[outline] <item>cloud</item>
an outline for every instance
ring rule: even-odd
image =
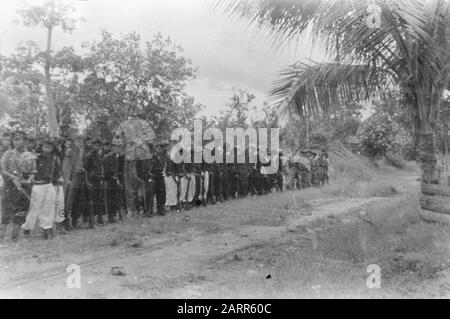
[[[247,28],[247,22],[243,20],[231,21],[220,12],[214,12],[208,9],[208,0],[166,0],[162,1],[134,0],[89,0],[85,1],[76,1],[81,15],[87,20],[71,34],[64,34],[59,31],[55,33],[54,48],[71,45],[77,48],[84,41],[89,41],[99,37],[99,30],[103,27],[116,35],[135,31],[142,35],[142,41],[150,41],[157,32],[161,31],[164,36],[169,36],[184,48],[184,53],[198,69],[198,77],[188,85],[188,92],[195,97],[197,101],[206,105],[206,112],[214,112],[227,103],[232,94],[231,88],[235,87],[244,88],[257,95],[258,99],[263,100],[282,67],[304,57],[310,56],[309,46],[295,48],[284,46],[275,49],[258,34],[255,28]],[[23,28],[10,23],[16,17],[15,10],[17,4],[16,0],[3,0],[0,15],[0,49],[2,53],[11,52],[19,41],[34,40],[43,46],[45,39],[45,31],[38,29]]]

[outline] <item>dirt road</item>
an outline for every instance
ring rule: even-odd
[[[166,216],[134,221],[130,223],[108,225],[94,230],[78,230],[69,235],[63,235],[45,242],[36,235],[30,240],[0,249],[0,297],[5,298],[216,298],[231,297],[268,297],[267,291],[281,291],[277,296],[294,297],[323,296],[326,280],[320,276],[330,271],[348,269],[353,284],[355,275],[360,276],[366,272],[366,265],[330,258],[315,253],[323,240],[318,235],[317,224],[322,231],[333,227],[333,223],[352,212],[363,210],[368,205],[376,206],[387,199],[378,197],[362,198],[346,198],[324,194],[321,190],[311,189],[237,200],[214,206],[200,208],[186,212],[171,213]],[[329,270],[312,274],[307,271],[301,274],[302,285],[285,289],[276,286],[283,282],[271,280],[284,257],[276,255],[281,252],[289,254],[291,248],[306,256],[302,261],[310,263],[302,269],[319,269],[324,267]],[[67,283],[74,274],[67,271],[69,266],[80,270],[80,288],[71,288]],[[124,276],[115,276],[111,274],[111,267],[123,267]],[[368,290],[362,277],[356,284],[359,288]],[[367,297],[379,297],[379,292],[369,291]],[[411,182],[411,176],[406,176],[400,183]],[[394,200],[401,200],[404,194],[399,193]],[[298,265],[283,265],[289,269]],[[340,293],[346,294],[347,285]]]

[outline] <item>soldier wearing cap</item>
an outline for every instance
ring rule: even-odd
[[[223,185],[222,178],[223,180],[222,164],[215,161],[211,164],[212,175],[213,175],[212,181],[213,187],[212,186],[214,198],[214,202],[222,202],[224,201],[223,194]],[[214,156],[216,151],[222,151],[222,147],[219,148],[221,149],[215,149],[211,152]]]
[[[92,208],[90,205],[91,201],[88,189],[88,180],[86,171],[84,168],[84,163],[87,155],[86,151],[85,140],[81,135],[74,138],[74,143],[66,143],[65,152],[63,162],[63,173],[68,183],[67,191],[65,195],[66,199],[65,208],[66,206],[66,216],[69,217],[66,224],[68,230],[78,227],[78,220],[82,215],[84,222],[88,221]]]
[[[202,163],[200,162],[198,163],[194,161],[195,162],[191,164],[192,170],[192,176],[195,180],[195,190],[192,202],[193,207],[194,206],[200,206],[202,201],[202,195],[204,187],[204,179],[202,173]],[[202,152],[202,149],[196,146],[192,146],[191,150],[192,154],[192,159],[195,159],[194,154],[196,152]]]
[[[310,175],[311,185],[317,187],[319,184],[319,169],[317,159],[317,153],[311,150],[308,151],[308,152],[310,163],[310,167],[311,167],[310,171]]]
[[[151,160],[151,171],[153,175],[155,183],[155,190],[157,209],[157,215],[165,215],[165,208],[164,208],[166,200],[166,192],[164,179],[165,171],[167,166],[168,160],[165,150],[167,143],[165,140],[156,144],[156,151]],[[151,200],[151,204],[153,207],[153,196]]]
[[[230,151],[229,148],[230,147],[228,143],[227,142],[224,146],[224,158],[223,163],[219,163],[219,169],[221,173],[222,190],[223,194],[223,199],[224,201],[228,201],[230,194],[231,190],[230,189],[230,167],[229,163],[226,162],[226,158]]]
[[[283,190],[283,159],[282,161],[283,156],[283,152],[280,150],[273,160],[277,160],[278,162],[278,170],[274,175],[274,184],[276,188],[277,191],[282,192]]]
[[[213,173],[213,164],[211,163],[207,163],[203,157],[202,155],[202,162],[201,167],[203,178],[203,196],[202,200],[203,206],[206,206],[208,203],[215,204],[214,197],[214,189],[213,184],[214,180]],[[202,150],[202,151],[208,148],[204,146]]]
[[[165,147],[165,151],[167,158],[168,156],[164,180],[165,180],[166,192],[166,201],[165,205],[169,207],[172,210],[179,210],[180,208],[179,204],[180,180],[181,174],[180,170],[181,164],[175,163],[174,158],[175,154],[171,154],[170,144],[171,143],[167,142],[167,146]]]
[[[24,132],[18,131],[13,134],[12,139],[12,148],[4,153],[1,159],[1,170],[4,183],[3,200],[3,205],[0,229],[0,241],[2,241],[8,224],[13,222],[12,240],[17,241],[19,234],[21,225],[25,222],[26,215],[28,211],[30,202],[31,186],[35,171],[35,161],[33,170],[33,163],[27,160],[25,148],[25,138],[26,136]]]
[[[120,209],[121,192],[123,187],[120,181],[119,174],[119,154],[121,145],[120,140],[114,139],[112,144],[108,141],[103,142],[103,161],[104,173],[105,181],[104,198],[106,202],[105,204],[109,222],[114,223],[116,215],[119,213]]]
[[[141,200],[143,211],[143,217],[152,217],[154,213],[153,208],[154,199],[155,193],[155,179],[152,170],[152,159],[145,159],[136,161],[136,176],[135,178],[142,190]]]
[[[87,175],[88,188],[93,211],[89,218],[89,227],[94,227],[94,223],[93,217],[97,215],[97,223],[101,225],[104,223],[103,218],[104,213],[105,215],[104,194],[103,189],[104,179],[104,175],[102,159],[100,154],[102,143],[99,139],[93,140],[91,151],[85,156],[84,165]]]
[[[328,173],[329,163],[328,154],[326,149],[322,149],[322,152],[319,157],[318,162],[319,167],[320,171],[320,184],[323,185],[328,184],[329,182],[329,178]]]
[[[308,150],[300,150],[299,167],[300,175],[299,173],[300,181],[299,185],[301,189],[310,187],[311,181],[311,173],[310,175],[311,164],[310,160],[308,156]]]

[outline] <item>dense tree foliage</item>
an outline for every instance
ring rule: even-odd
[[[158,34],[143,46],[139,34],[133,33],[117,38],[103,29],[100,41],[87,42],[83,46],[80,54],[72,47],[66,47],[53,54],[50,66],[51,76],[52,99],[58,124],[64,134],[82,133],[86,128],[86,124],[105,119],[112,130],[128,116],[140,112],[147,114],[147,118],[161,137],[169,137],[172,129],[180,126],[191,127],[197,114],[203,107],[185,92],[186,83],[195,77],[195,70],[188,59],[182,56],[182,48],[174,44],[170,39]],[[19,45],[13,55],[0,57],[0,106],[2,120],[9,126],[19,126],[25,128],[34,135],[49,133],[47,104],[43,66],[45,62],[45,54],[33,41]]]

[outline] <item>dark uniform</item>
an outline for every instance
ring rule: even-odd
[[[221,172],[221,180],[222,186],[223,200],[228,201],[230,193],[230,173],[229,164],[225,163],[219,163],[219,168]]]
[[[248,189],[249,175],[248,164],[246,163],[239,163],[240,164],[237,164],[238,169],[237,173],[238,175],[238,193],[240,197],[246,197],[248,194]]]
[[[274,180],[275,186],[277,191],[282,192],[283,190],[283,163],[282,159],[283,153],[281,152],[279,152],[278,157],[278,170],[274,175]]]
[[[232,164],[228,164],[229,166],[229,180],[230,190],[229,195],[230,193],[230,199],[234,199],[239,193],[239,169],[238,164],[234,163]]]
[[[120,155],[114,152],[111,152],[104,155],[103,162],[104,171],[105,177],[105,185],[106,207],[109,221],[114,223],[116,214],[119,213],[121,205],[121,201],[123,190],[119,175],[119,157]]]
[[[93,210],[93,214],[97,216],[97,221],[99,224],[103,224],[103,216],[105,213],[106,208],[103,188],[104,186],[104,175],[102,159],[99,153],[99,149],[94,148],[85,156],[84,167],[87,173],[87,179],[89,192]],[[94,143],[95,147],[100,146],[101,142],[97,140]],[[91,217],[89,221],[90,226],[92,226],[94,222]]]
[[[223,177],[222,164],[214,162],[214,163],[210,164],[212,165],[213,175],[213,185],[214,191],[215,201],[222,202],[224,201],[223,192],[223,183],[222,181]]]
[[[317,153],[311,152],[311,159],[310,157],[311,164],[311,182],[312,186],[316,187],[319,186],[320,180],[319,164],[317,159],[315,158]]]
[[[192,177],[190,178],[195,178],[195,192],[193,200],[193,205],[196,206],[200,206],[201,204],[201,199],[200,201],[202,190],[203,192],[203,177],[201,173],[202,169],[202,164],[200,163],[193,163],[192,166]]]
[[[152,166],[152,173],[154,178],[155,184],[155,191],[157,208],[157,212],[160,216],[165,214],[164,208],[166,199],[166,194],[164,178],[164,171],[169,160],[168,156],[165,152],[161,151],[153,155],[151,160]],[[161,147],[165,146],[161,144],[156,147]],[[152,200],[152,206],[153,204],[153,198]]]
[[[328,168],[328,154],[324,151],[323,151],[319,159],[320,175],[321,178],[320,179],[321,185],[324,185],[329,183]]]
[[[142,201],[144,212],[144,217],[151,217],[153,214],[153,200],[155,193],[155,182],[154,177],[152,171],[152,159],[145,159],[136,162],[136,170],[137,178],[143,188]]]

